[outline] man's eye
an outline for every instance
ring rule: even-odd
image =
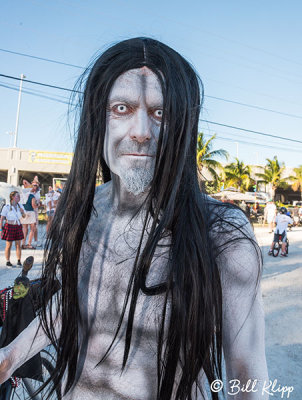
[[[114,111],[120,114],[124,114],[128,112],[129,110],[127,106],[123,104],[118,104],[120,105],[115,105],[113,108]]]
[[[154,118],[161,119],[163,115],[163,111],[162,109],[158,109],[154,111],[154,115],[156,117]]]

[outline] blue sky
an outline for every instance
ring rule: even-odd
[[[121,0],[109,1],[57,0],[49,1],[45,0],[9,1],[1,1],[0,14],[0,48],[50,59],[85,67],[95,54],[117,41],[133,36],[150,36],[162,41],[177,50],[194,65],[205,86],[205,102],[201,118],[211,121],[302,141],[302,55],[301,48],[302,26],[301,22],[302,6],[300,1],[283,2],[277,1],[171,1],[153,1]],[[23,89],[33,91],[37,94],[54,98],[56,101],[23,93],[20,116],[18,147],[52,151],[73,151],[72,114],[68,125],[68,93],[25,83]],[[276,155],[289,166],[302,165],[302,143],[279,140],[203,122],[199,128],[207,134],[217,133],[216,148],[225,148],[235,158],[238,149],[239,158],[248,163],[262,163]],[[11,54],[0,51],[0,74],[18,76],[22,73],[30,80],[71,88],[81,73],[80,69]],[[13,89],[18,87],[18,82],[0,76],[0,147],[8,147],[12,139],[8,132],[14,131],[16,115],[18,92]],[[214,99],[208,96],[239,102],[292,115],[288,116]]]

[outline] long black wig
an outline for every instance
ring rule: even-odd
[[[224,220],[222,210],[228,207],[221,204],[213,206],[206,195],[200,189],[197,176],[196,151],[199,115],[203,97],[203,86],[192,66],[178,53],[159,41],[144,37],[125,40],[114,45],[104,52],[86,72],[81,82],[85,84],[73,161],[69,177],[59,202],[47,240],[43,273],[46,291],[51,292],[59,274],[63,288],[58,294],[57,303],[62,321],[61,336],[56,341],[53,318],[49,318],[48,304],[44,303],[41,315],[42,324],[47,334],[57,346],[57,364],[51,378],[54,389],[59,387],[63,377],[66,373],[65,394],[75,382],[78,354],[78,324],[80,316],[78,300],[78,272],[77,267],[84,234],[92,212],[96,181],[100,172],[104,182],[111,180],[110,171],[103,158],[103,150],[106,127],[106,110],[109,93],[116,79],[126,71],[146,66],[156,74],[160,82],[163,95],[163,119],[159,138],[154,176],[145,205],[147,212],[146,220],[151,217],[153,222],[145,245],[140,244],[125,298],[125,304],[131,303],[127,315],[124,309],[120,319],[126,318],[127,326],[123,365],[121,369],[126,365],[131,342],[132,329],[137,297],[141,291],[149,296],[166,293],[158,335],[157,373],[158,379],[157,400],[190,400],[194,391],[199,389],[199,373],[203,370],[209,382],[222,378],[222,293],[220,277],[216,259],[223,246],[216,246],[210,231]],[[169,231],[171,240],[167,282],[155,287],[147,287],[146,279],[158,241]],[[240,226],[233,221],[225,231],[240,230]],[[213,392],[212,399],[218,399],[218,394]]]

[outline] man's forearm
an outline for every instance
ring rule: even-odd
[[[269,380],[267,372],[266,360],[254,362],[251,360],[239,360],[234,363],[230,371],[227,367],[227,380],[226,391],[228,400],[234,399],[239,400],[268,400],[268,393],[263,388],[268,384]]]

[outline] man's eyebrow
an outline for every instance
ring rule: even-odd
[[[110,98],[108,98],[108,104],[111,104],[116,102],[127,103],[134,106],[138,106],[140,101],[134,100],[126,95],[122,96],[121,95],[117,95]],[[153,108],[162,108],[163,106],[163,102],[160,100],[157,100],[150,102],[149,106]]]
[[[109,96],[108,103],[119,102],[127,102],[132,104],[136,104],[137,102],[130,98],[125,95],[123,96],[120,95],[116,96],[110,97]]]

